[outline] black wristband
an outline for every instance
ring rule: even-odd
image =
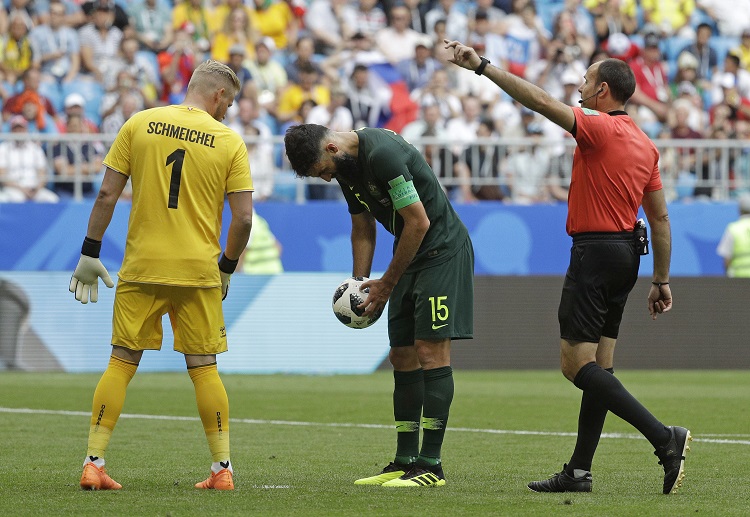
[[[661,287],[663,285],[669,285],[669,282],[654,282],[652,281],[651,283],[656,286],[659,287]]]
[[[480,64],[475,71],[476,76],[477,75],[482,75],[487,65],[490,64],[490,60],[489,60],[482,56],[480,56],[481,62]]]
[[[81,250],[81,254],[94,258],[99,258],[102,242],[92,239],[85,237]]]
[[[233,274],[235,271],[238,264],[239,259],[233,260],[228,259],[223,252],[218,262],[219,270],[227,274]]]

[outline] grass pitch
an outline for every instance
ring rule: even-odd
[[[678,495],[661,495],[662,471],[648,443],[617,417],[609,415],[593,468],[594,492],[589,494],[534,494],[525,485],[559,470],[572,453],[580,392],[556,372],[457,372],[455,397],[443,452],[447,486],[417,489],[391,489],[353,485],[353,479],[376,473],[393,457],[395,446],[391,405],[392,377],[388,371],[366,376],[223,376],[230,398],[232,454],[237,489],[232,493],[194,490],[193,484],[207,477],[210,461],[188,374],[138,374],[130,384],[125,407],[107,453],[108,472],[125,487],[117,492],[82,492],[78,486],[88,429],[91,398],[99,375],[1,373],[0,383],[0,434],[2,442],[0,469],[0,515],[145,515],[194,516],[217,515],[311,516],[346,515],[525,515],[616,516],[749,515],[750,507],[750,372],[724,371],[617,372],[618,377],[662,422],[690,427],[694,438],[687,462],[687,479]]]

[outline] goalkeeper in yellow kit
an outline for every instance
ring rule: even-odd
[[[159,350],[162,342],[161,318],[168,313],[174,333],[174,349],[184,354],[188,372],[194,384],[198,408],[213,460],[210,476],[195,488],[233,490],[233,467],[230,461],[228,398],[216,367],[216,354],[228,350],[221,302],[228,292],[230,278],[247,243],[252,223],[252,184],[246,148],[241,137],[221,123],[241,84],[230,68],[210,59],[195,68],[183,104],[151,109],[136,114],[124,124],[105,159],[105,177],[91,213],[79,263],[71,279],[70,290],[81,303],[97,302],[99,277],[109,288],[114,285],[99,258],[102,240],[117,201],[129,178],[132,183],[133,195],[125,251],[114,301],[111,359],[95,390],[86,456],[80,484],[83,489],[121,489],[121,485],[108,476],[104,468],[104,454],[122,409],[128,384],[135,373],[144,350]],[[219,241],[226,192],[232,214],[224,253]]]

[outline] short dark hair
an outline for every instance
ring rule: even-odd
[[[320,159],[322,152],[321,147],[321,143],[331,131],[327,128],[317,124],[302,124],[293,126],[287,129],[284,139],[286,153],[292,168],[298,177],[308,177],[310,174],[310,170]]]
[[[601,83],[606,82],[609,86],[613,98],[619,102],[626,103],[634,93],[636,85],[635,77],[632,70],[628,64],[621,60],[613,58],[609,58],[600,62],[597,73],[597,83]]]
[[[741,62],[740,56],[735,53],[734,51],[731,51],[726,54],[725,59],[733,62],[735,66],[739,67]]]

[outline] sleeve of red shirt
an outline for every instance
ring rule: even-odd
[[[597,111],[578,107],[572,107],[576,120],[576,132],[575,139],[581,151],[585,153],[608,139],[608,127],[609,117]]]

